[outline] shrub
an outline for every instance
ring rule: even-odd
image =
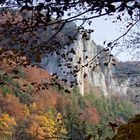
[[[14,96],[10,94],[6,95],[5,97],[1,97],[0,100],[0,107],[2,111],[3,112],[15,117],[17,119],[23,119],[24,117],[24,109],[23,111],[24,107],[22,104],[21,105],[18,99]]]
[[[65,137],[67,132],[64,125],[63,120],[63,119],[60,113],[56,113],[55,116],[50,115],[49,113],[45,113],[39,112],[39,113],[32,115],[29,116],[28,120],[26,120],[25,127],[27,128],[22,128],[22,126],[19,130],[20,132],[17,131],[17,139],[21,138],[21,136],[20,135],[24,133],[24,136],[25,134],[27,140],[29,139],[32,140],[42,140],[51,139],[55,140],[60,137]],[[21,132],[23,133],[20,133]]]
[[[12,135],[14,131],[14,127],[16,126],[16,123],[14,119],[13,118],[9,118],[11,117],[7,114],[2,114],[2,116],[0,118],[0,136],[2,140],[11,140],[12,139]]]

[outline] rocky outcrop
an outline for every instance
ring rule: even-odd
[[[126,96],[130,89],[134,91],[132,87],[132,82],[133,84],[139,81],[139,75],[133,76],[135,75],[132,71],[132,74],[122,73],[118,69],[120,62],[115,61],[116,65],[115,66],[111,64],[112,62],[112,57],[110,57],[110,54],[108,50],[106,50],[102,51],[103,47],[97,45],[90,39],[84,38],[82,37],[82,33],[78,33],[76,36],[76,40],[75,40],[68,45],[63,45],[60,49],[45,55],[43,57],[40,65],[44,68],[48,70],[51,74],[55,74],[59,77],[57,78],[60,79],[66,83],[70,86],[77,84],[79,88],[81,94],[83,95],[87,93],[94,93],[94,89],[97,89],[100,93],[101,94],[106,96],[108,95],[115,94],[123,96]],[[110,61],[106,67],[105,64],[106,63]],[[140,71],[139,67],[137,70]],[[136,92],[139,93],[139,91]]]
[[[94,86],[98,88],[102,91],[104,95],[107,95],[107,89],[105,81],[105,77],[104,74],[99,66],[97,66],[99,63],[97,57],[95,57],[100,50],[96,44],[91,40],[89,40],[83,39],[81,34],[78,34],[75,41],[69,45],[66,45],[64,46],[60,49],[45,55],[43,57],[40,65],[44,67],[43,68],[47,69],[52,74],[56,74],[61,80],[66,82],[68,85],[72,86],[76,84],[79,86],[80,93],[83,95],[84,95],[85,91],[90,89],[92,93],[92,87]],[[86,86],[89,86],[89,89],[85,89]],[[57,53],[58,51],[59,53],[59,54]],[[90,60],[94,59],[93,60],[93,61]]]
[[[139,61],[135,62],[129,61],[131,62],[127,61],[129,62],[118,62],[115,68],[115,72],[114,75],[116,78],[118,82],[118,87],[119,87],[124,90],[124,92],[133,103],[137,105],[138,109],[140,109],[140,63]]]

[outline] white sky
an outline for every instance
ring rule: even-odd
[[[90,28],[94,29],[94,33],[93,31],[91,38],[92,36],[92,38],[95,42],[95,43],[103,46],[103,42],[105,41],[109,42],[114,40],[123,34],[125,31],[123,33],[123,29],[120,28],[123,28],[125,24],[126,26],[126,22],[125,20],[121,22],[121,21],[116,23],[112,23],[113,19],[114,21],[116,17],[115,16],[112,16],[108,17],[104,17],[93,19],[92,22],[91,26],[87,25],[85,25],[86,28]],[[132,60],[131,49],[130,51],[126,50],[118,50],[118,48],[114,48],[112,52],[112,54],[116,57],[121,61],[123,61]],[[140,60],[140,59],[132,59],[135,60]],[[108,18],[107,19],[107,20],[104,19]]]
[[[94,33],[92,33],[92,39],[97,43],[95,44],[103,45],[104,40],[105,41],[109,42],[114,40],[119,37],[119,36],[123,34],[120,30],[121,26],[122,28],[122,23],[118,22],[119,23],[112,23],[112,20],[110,19],[105,20],[105,18],[98,18],[93,20],[92,28],[94,29]],[[125,52],[120,55],[117,54],[117,49],[116,51],[115,47],[112,53],[120,60],[124,61],[124,59],[127,60],[131,59],[129,58],[128,58],[124,55],[126,54]]]

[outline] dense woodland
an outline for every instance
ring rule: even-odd
[[[121,13],[116,17],[116,22],[121,20],[122,17],[127,13],[132,21],[127,24],[125,33],[112,42],[104,42],[105,48],[102,49],[96,57],[102,52],[111,50],[118,44],[118,40],[126,35],[139,21],[139,13],[140,3],[136,0],[129,1],[125,0],[91,0],[84,0],[80,1],[76,0],[46,0],[41,2],[28,0],[17,0],[13,1],[9,0],[0,0],[1,9],[0,30],[0,134],[1,140],[61,140],[65,139],[72,140],[123,140],[126,138],[129,140],[138,140],[140,132],[139,123],[140,118],[138,114],[134,119],[131,119],[135,114],[139,113],[135,105],[127,98],[115,95],[104,97],[95,86],[92,93],[85,93],[85,96],[80,96],[78,88],[76,84],[70,89],[61,81],[51,75],[45,70],[31,62],[40,62],[40,59],[44,51],[50,52],[55,50],[62,46],[68,38],[67,45],[75,40],[75,35],[79,32],[83,32],[83,38],[89,39],[88,36],[93,32],[92,28],[87,30],[83,26],[84,22],[91,24],[91,19],[101,17],[105,15],[110,15],[116,13]],[[140,74],[139,68],[140,66],[139,62],[127,63],[118,62],[120,63],[114,64],[119,73],[133,73]],[[72,36],[65,36],[61,38],[66,30],[61,31],[65,24],[77,20],[82,21],[82,24],[73,32]],[[41,32],[45,30],[49,31],[46,35],[49,39],[38,44],[37,40],[41,39],[37,33],[36,35],[36,31]],[[54,37],[59,34],[61,41]],[[109,65],[110,61],[104,64],[105,66]],[[54,30],[52,36],[50,30]],[[64,16],[68,16],[65,20]],[[126,123],[130,118],[130,122]],[[26,18],[21,18],[21,15]]]
[[[94,95],[89,93],[83,97],[78,93],[78,88],[75,87],[71,93],[64,89],[62,83],[57,82],[44,70],[34,67],[29,66],[25,68],[21,66],[12,66],[3,69],[0,76],[1,82],[0,102],[1,112],[0,124],[1,131],[0,135],[3,140],[29,140],[62,139],[73,139],[71,140],[80,139],[98,139],[104,139],[107,137],[111,137],[116,134],[117,128],[135,114],[137,113],[135,106],[131,102],[124,98],[113,96],[110,98],[100,97],[98,91],[94,88]]]

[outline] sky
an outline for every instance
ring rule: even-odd
[[[121,23],[112,23],[112,19],[109,19],[105,20],[106,16],[105,18],[100,18],[93,20],[93,25],[92,25],[94,29],[94,34],[93,32],[91,36],[92,38],[96,43],[96,44],[103,45],[103,43],[104,41],[109,42],[114,40],[119,37],[119,36],[123,34],[120,30],[121,26],[122,27]],[[116,56],[119,60],[124,61],[124,60],[128,60],[131,58],[127,57],[126,58],[126,54],[125,52],[123,53],[122,51],[121,55],[117,50],[117,48],[114,48],[112,52],[114,56]]]
[[[91,36],[91,37],[95,42],[96,44],[101,45],[103,46],[103,42],[105,41],[109,42],[114,40],[120,36],[125,32],[122,28],[124,27],[125,23],[123,22],[112,23],[112,21],[116,18],[114,17],[104,17],[100,18],[97,18],[91,21],[93,22],[91,26],[91,27],[87,25],[85,25],[85,27],[94,29],[94,31]],[[123,61],[127,61],[132,60],[132,56],[128,50],[123,50],[123,48],[120,52],[120,49],[116,48],[114,48],[112,52],[113,55],[119,59],[117,60]],[[107,19],[107,20],[104,19],[108,18]],[[135,60],[134,58],[133,60]],[[121,44],[121,41],[120,42]]]
[[[90,26],[87,24],[84,25],[85,28],[94,29],[94,31],[91,35],[91,37],[94,41],[95,43],[99,45],[104,46],[103,43],[104,41],[108,42],[112,41],[116,39],[126,32],[128,30],[124,27],[127,25],[126,19],[127,20],[131,18],[127,16],[127,13],[123,18],[122,16],[122,21],[120,21],[113,23],[113,21],[115,21],[118,14],[116,14],[112,16],[97,17],[99,18],[92,19],[92,24]],[[122,61],[138,61],[136,60],[140,61],[140,57],[138,60],[138,58],[134,56],[135,57],[131,56],[137,52],[135,50],[133,54],[132,51],[133,50],[135,49],[127,49],[127,50],[123,47],[116,47],[115,49],[114,47],[111,53],[119,60]],[[124,42],[124,39],[127,39],[127,36],[126,36],[120,40],[120,44],[122,45],[126,44]],[[139,51],[140,54],[140,50],[136,50]]]

